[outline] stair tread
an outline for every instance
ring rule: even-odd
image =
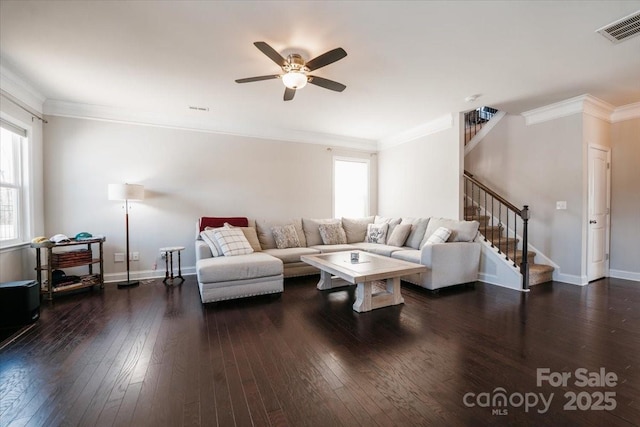
[[[554,267],[552,266],[541,264],[530,264],[529,267],[529,273],[531,274],[532,272],[537,274],[541,273],[552,272],[554,271]]]
[[[530,264],[529,267],[529,286],[534,286],[540,284],[549,282],[553,280],[552,274],[554,267],[548,265],[538,264]]]

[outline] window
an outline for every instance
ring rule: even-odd
[[[354,158],[344,158],[334,157],[334,204],[334,217],[363,217],[369,215],[369,160]]]
[[[24,182],[23,177],[24,170],[23,163],[27,132],[23,129],[14,125],[3,118],[0,122],[0,246],[4,247],[23,242],[27,238],[26,225],[26,198],[24,192]]]

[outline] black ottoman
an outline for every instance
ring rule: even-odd
[[[39,318],[40,314],[40,291],[38,283],[32,280],[26,281],[17,281],[0,283],[0,327],[15,326],[24,325],[33,322]]]

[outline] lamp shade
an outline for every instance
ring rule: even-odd
[[[129,201],[144,200],[144,186],[136,184],[129,184],[126,183],[122,184],[108,184],[108,199],[111,200],[131,200]]]

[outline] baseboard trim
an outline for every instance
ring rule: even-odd
[[[156,279],[165,277],[165,270],[144,270],[142,271],[134,271],[130,272],[130,280],[145,280]],[[105,283],[110,283],[121,282],[127,280],[127,275],[125,271],[120,273],[113,273],[105,274]],[[196,275],[195,266],[191,267],[180,268],[183,276]],[[177,269],[174,269],[174,275],[177,275]]]
[[[509,289],[516,291],[523,292],[525,291],[521,288],[517,288],[509,286],[499,280],[498,276],[484,273],[480,272],[478,276],[478,281],[492,285],[501,287]]]
[[[589,284],[587,276],[581,276],[566,274],[558,272],[552,280],[565,283],[580,286],[584,286]]]
[[[636,281],[640,282],[640,273],[621,270],[610,269],[609,272],[609,276],[613,278],[625,279],[627,280]]]

